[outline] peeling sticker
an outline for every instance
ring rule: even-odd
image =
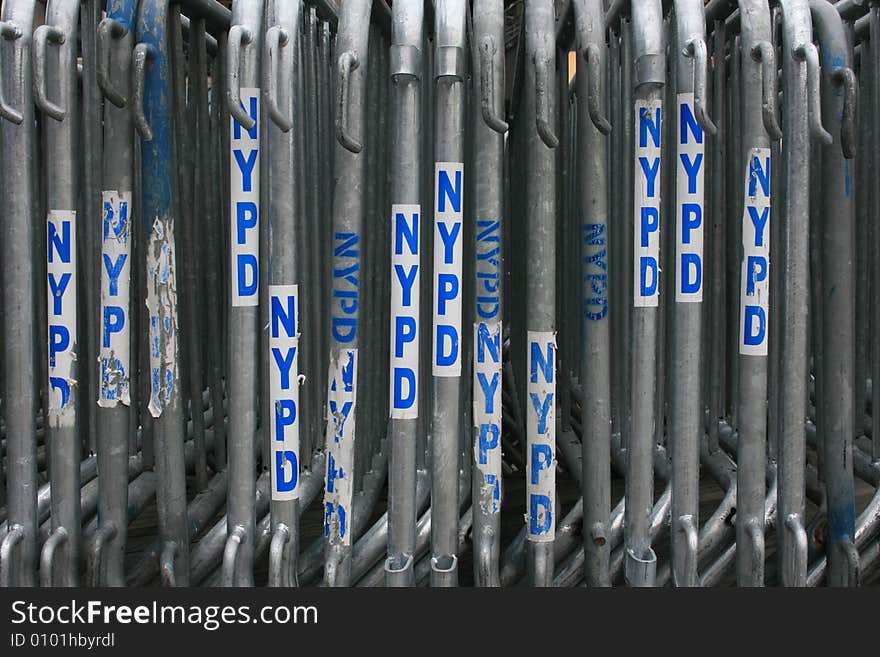
[[[230,274],[231,306],[236,307],[258,306],[259,301],[259,285],[260,149],[259,135],[260,125],[260,88],[243,88],[239,89],[243,110],[255,121],[251,130],[245,130],[234,117],[230,116],[230,175],[231,259]]]
[[[742,224],[743,258],[741,268],[741,297],[739,339],[739,354],[765,356],[768,352],[768,334],[770,279],[769,273],[770,259],[770,208],[771,152],[769,148],[751,148],[748,154],[748,165],[746,169]]]
[[[554,541],[555,536],[555,478],[556,463],[555,452],[556,442],[555,405],[555,368],[556,352],[555,333],[528,331],[527,342],[528,383],[527,388],[528,396],[526,418],[528,453],[526,461],[527,491],[527,518],[528,540],[538,542]]]
[[[390,417],[396,419],[413,419],[418,417],[419,347],[420,262],[419,243],[420,205],[392,205],[391,301],[390,390]]]
[[[130,405],[129,383],[130,379],[130,294],[132,205],[130,191],[120,192],[109,190],[102,192],[102,248],[101,281],[101,338],[99,355],[100,383],[98,405],[105,408],[116,407],[119,403]]]
[[[179,381],[177,360],[178,354],[175,241],[173,219],[168,216],[154,219],[146,247],[147,255],[146,304],[149,315],[149,349],[151,392],[148,408],[153,418],[160,417],[164,408],[171,400]]]
[[[475,430],[474,451],[474,461],[481,476],[479,504],[483,513],[494,514],[500,512],[502,474],[501,469],[502,385],[502,326],[501,322],[486,323],[479,322],[474,324],[474,350],[473,413]]]
[[[268,360],[270,393],[271,473],[271,500],[281,501],[296,499],[299,495],[299,393],[300,377],[298,373],[298,339],[298,285],[269,285],[270,311],[269,356]]]
[[[48,407],[51,425],[58,427],[74,426],[75,418],[75,373],[77,333],[76,211],[50,210],[47,216],[47,293],[48,374],[49,392]]]
[[[328,376],[327,433],[326,438],[327,460],[325,486],[325,500],[324,533],[331,544],[351,545],[351,508],[353,493],[353,473],[357,385],[357,349],[342,348],[331,351]]]

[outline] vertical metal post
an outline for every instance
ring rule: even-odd
[[[701,385],[702,365],[702,311],[704,274],[707,270],[704,257],[705,137],[717,133],[707,111],[708,50],[705,39],[705,23],[702,0],[676,0],[675,5],[675,88],[676,96],[672,135],[675,139],[674,188],[675,192],[674,253],[674,297],[670,359],[671,371],[669,397],[669,443],[672,460],[672,575],[675,586],[694,586],[698,584],[697,561],[699,518],[699,464],[700,442],[704,432],[703,390]]]
[[[79,308],[77,243],[86,232],[77,220],[77,159],[79,116],[79,100],[76,71],[80,0],[54,0],[47,6],[46,23],[34,31],[34,91],[36,107],[52,120],[45,121],[45,183],[47,208],[48,352],[49,387],[47,419],[47,441],[50,453],[50,479],[52,487],[52,533],[42,549],[40,571],[43,585],[74,586],[78,584],[81,541],[80,510],[80,396],[77,384],[77,360],[85,350],[86,340],[79,340],[78,325]],[[50,43],[57,51],[57,57],[47,54]]]
[[[556,465],[556,333],[555,329],[556,203],[556,159],[553,151],[557,146],[555,110],[555,25],[553,3],[548,0],[527,0],[525,10],[526,62],[524,116],[527,123],[528,163],[526,225],[526,364],[527,390],[526,519],[528,530],[528,568],[530,582],[536,586],[552,586],[554,572],[554,549],[556,517],[555,483]]]
[[[809,273],[808,250],[809,222],[809,161],[807,157],[811,138],[818,138],[827,143],[832,138],[821,126],[819,57],[812,40],[812,29],[808,3],[804,0],[781,0],[783,39],[783,74],[785,94],[782,153],[785,194],[781,217],[783,223],[782,296],[784,324],[781,328],[780,361],[779,377],[781,382],[779,420],[779,453],[778,534],[781,583],[786,586],[805,586],[807,565],[807,538],[804,526],[805,501],[804,497],[806,456],[805,431],[809,357],[807,336]]]
[[[391,207],[390,388],[391,448],[389,480],[388,542],[385,569],[387,586],[414,586],[417,501],[416,482],[416,457],[418,445],[420,314],[422,212],[421,207],[421,135],[422,121],[421,98],[423,26],[424,5],[420,0],[402,0],[393,4],[390,74],[393,99],[390,163],[391,177]]]
[[[464,127],[465,91],[466,3],[462,0],[437,0],[434,15],[434,75],[435,79],[433,293],[432,363],[433,385],[431,524],[431,586],[452,587],[458,584],[458,541],[461,353],[463,291],[462,286],[463,259]]]
[[[475,242],[475,276],[473,344],[473,458],[472,495],[474,502],[474,581],[477,586],[500,586],[499,561],[500,557],[502,482],[501,434],[502,430],[502,290],[502,272],[504,221],[503,195],[504,187],[504,135],[508,127],[503,119],[505,103],[504,80],[504,4],[497,0],[480,0],[475,3],[471,51],[477,53],[474,63],[475,104],[479,98],[480,112],[474,111],[474,166],[479,175],[474,186]]]
[[[298,189],[294,181],[295,135],[293,131],[294,78],[294,54],[298,45],[302,7],[300,2],[274,0],[268,4],[263,60],[263,99],[271,121],[267,126],[268,184],[269,276],[268,285],[270,313],[268,352],[264,357],[268,366],[270,423],[265,458],[271,473],[270,506],[272,535],[269,557],[269,586],[297,586],[297,559],[300,542],[299,526],[300,462],[302,452],[300,448],[301,408],[299,390],[299,332],[302,298],[299,294],[299,262],[304,242],[295,225]]]
[[[358,366],[360,286],[362,275],[362,230],[365,211],[365,156],[361,154],[365,138],[368,45],[371,5],[370,0],[352,0],[341,6],[337,41],[336,100],[334,159],[334,176],[337,181],[333,197],[333,268],[330,307],[330,332],[327,404],[326,446],[327,454],[325,489],[324,533],[326,541],[324,581],[329,586],[349,586],[351,582],[351,553],[353,526],[354,459],[358,393]]]
[[[163,584],[173,586],[187,586],[189,582],[189,535],[187,517],[184,442],[185,433],[180,383],[179,362],[180,356],[177,293],[177,264],[174,198],[173,147],[171,125],[169,50],[167,36],[168,0],[142,0],[139,8],[133,64],[135,74],[132,101],[133,120],[141,138],[142,203],[146,283],[146,307],[148,312],[150,397],[148,407],[154,432],[156,467],[158,477],[157,500],[161,546],[160,568]]]
[[[228,438],[229,485],[227,520],[228,532],[223,564],[223,581],[225,586],[252,586],[256,520],[253,502],[255,491],[255,454],[259,447],[256,441],[257,420],[260,271],[259,259],[260,211],[260,154],[263,131],[260,103],[260,61],[263,26],[263,0],[235,0],[228,37],[226,73],[226,103],[230,117],[229,161],[230,299],[228,337],[228,378],[229,417]]]
[[[580,0],[574,4],[577,35],[578,65],[577,80],[578,111],[577,124],[577,193],[576,214],[582,217],[580,226],[581,286],[580,296],[583,316],[583,339],[579,378],[583,387],[582,426],[583,471],[581,478],[584,504],[583,536],[585,577],[589,587],[611,586],[610,567],[611,445],[611,379],[612,363],[611,318],[609,314],[609,189],[609,137],[611,126],[605,116],[607,101],[605,85],[606,40],[601,0]]]
[[[131,118],[131,68],[137,0],[109,0],[106,15],[98,27],[98,83],[107,101],[104,105],[104,153],[102,175],[101,246],[101,326],[98,370],[97,431],[99,484],[98,529],[89,548],[89,581],[94,586],[124,586],[123,562],[127,531],[128,467],[128,438],[131,408],[131,373],[137,371],[137,358],[131,355],[131,285],[134,208],[132,202],[134,159],[134,130]]]
[[[34,259],[44,257],[35,246],[37,219],[35,200],[37,184],[31,162],[36,154],[31,56],[35,1],[31,0],[5,0],[0,11],[0,146],[5,154],[0,160],[0,183],[5,200],[0,212],[6,252],[3,259],[4,348],[4,416],[7,440],[7,521],[9,530],[0,544],[0,586],[35,586],[37,538],[37,452],[36,419],[39,387],[33,385],[38,376],[35,339],[37,312],[35,308],[37,267]]]
[[[653,586],[656,573],[656,556],[651,548],[650,521],[653,504],[653,467],[654,435],[657,410],[655,406],[658,315],[660,284],[660,189],[662,98],[666,74],[661,3],[657,0],[647,0],[632,5],[633,35],[634,152],[633,265],[633,313],[630,408],[632,416],[632,427],[627,449],[625,528],[625,579],[630,586]]]
[[[776,118],[776,59],[772,41],[771,19],[766,0],[740,0],[741,50],[739,65],[742,84],[731,89],[731,98],[742,98],[742,111],[738,113],[742,127],[743,188],[742,195],[742,245],[739,310],[736,332],[739,367],[737,413],[737,510],[736,539],[737,581],[740,586],[764,586],[764,528],[768,395],[768,355],[770,319],[770,268],[771,142],[781,136]]]
[[[827,117],[833,142],[823,146],[821,160],[821,221],[822,315],[821,336],[823,348],[822,397],[817,400],[817,413],[822,417],[824,457],[822,461],[827,500],[827,538],[825,546],[828,563],[828,584],[834,586],[854,586],[858,584],[858,552],[855,545],[855,506],[852,452],[857,420],[854,375],[855,341],[855,238],[854,191],[850,182],[854,177],[853,159],[856,148],[855,119],[857,84],[852,54],[843,22],[833,5],[826,0],[810,0],[810,7],[822,58],[821,100],[823,116]]]

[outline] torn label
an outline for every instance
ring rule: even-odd
[[[331,544],[351,545],[351,508],[353,493],[353,468],[356,413],[355,408],[357,393],[357,349],[342,348],[331,351],[328,379],[327,432],[326,438],[327,458],[325,489],[324,533]]]
[[[494,514],[500,511],[501,497],[501,480],[502,380],[501,364],[502,360],[502,322],[484,323],[474,323],[474,350],[473,413],[475,430],[474,449],[474,461],[481,476],[480,489],[484,494],[480,500],[482,512]]]
[[[73,426],[75,419],[75,371],[77,336],[77,276],[76,211],[50,210],[47,217],[47,298],[48,375],[49,391],[48,407],[52,426]]]
[[[129,385],[130,381],[130,293],[132,208],[130,191],[120,192],[111,190],[102,192],[101,318],[101,337],[99,357],[100,373],[99,406],[107,408],[130,403]]]

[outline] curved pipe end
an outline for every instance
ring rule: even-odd
[[[785,553],[783,557],[783,585],[789,586],[802,587],[806,585],[807,558],[808,546],[808,537],[802,521],[799,515],[792,513],[787,516],[784,521],[785,531],[792,535],[785,545]]]
[[[509,128],[508,123],[496,114],[495,109],[496,90],[494,80],[494,72],[495,56],[497,52],[493,39],[490,35],[485,35],[479,43],[480,62],[481,115],[484,121],[489,128],[500,134],[504,134]]]
[[[241,49],[254,41],[250,29],[242,25],[234,25],[229,29],[228,36],[227,87],[227,107],[230,114],[245,130],[252,130],[256,121],[247,113],[242,105],[240,97],[240,78],[239,73]]]
[[[699,533],[693,515],[683,515],[675,520],[674,535],[674,540],[678,543],[684,560],[673,563],[673,579],[676,587],[693,587],[698,585],[699,579],[697,572],[697,558],[699,546]],[[678,563],[682,563],[682,569],[677,568]]]
[[[102,565],[105,545],[117,535],[117,529],[113,521],[96,529],[87,551],[87,577],[88,585],[92,587],[99,587],[102,583]]]
[[[362,151],[364,145],[352,134],[349,119],[349,100],[351,80],[351,73],[359,67],[360,61],[357,52],[349,50],[339,56],[337,67],[338,76],[337,85],[337,107],[335,125],[337,142],[344,148],[352,153],[357,154]]]
[[[65,544],[68,538],[68,531],[63,527],[59,525],[50,535],[43,546],[40,558],[40,579],[42,587],[53,587],[53,570],[57,548]]]
[[[152,141],[153,134],[144,112],[144,96],[146,69],[147,60],[153,55],[150,45],[143,43],[138,43],[134,48],[132,54],[132,66],[134,70],[133,103],[133,122],[143,141]]]
[[[233,530],[228,536],[224,548],[222,566],[222,586],[227,587],[234,587],[238,552],[241,544],[245,538],[246,534],[244,527],[240,525],[236,525]]]
[[[274,527],[270,544],[269,559],[268,585],[271,587],[280,587],[284,585],[283,571],[284,555],[284,547],[289,541],[291,536],[289,528],[284,523],[280,523]]]
[[[25,536],[24,528],[19,524],[13,524],[0,544],[0,586],[7,587],[12,587],[12,574],[15,570],[12,563],[15,548],[24,540]]]

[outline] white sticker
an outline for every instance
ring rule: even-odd
[[[390,351],[390,417],[396,419],[413,419],[418,417],[419,339],[420,237],[419,233],[420,215],[420,206],[396,204],[392,206],[391,302]]]
[[[764,356],[768,354],[768,334],[770,275],[770,212],[771,152],[769,148],[753,148],[749,150],[746,170],[742,224],[743,256],[741,271],[741,298],[739,340],[739,354]]]
[[[176,283],[176,265],[174,223],[169,216],[161,219],[157,217],[154,221],[146,245],[147,260],[146,303],[149,315],[149,351],[151,391],[148,408],[153,418],[160,417],[166,404],[170,403],[179,381],[177,368],[178,346],[178,329]]]
[[[298,328],[299,301],[297,285],[269,285],[270,302],[269,349],[268,367],[269,371],[271,454],[271,499],[279,501],[296,499],[299,495],[299,402],[298,343],[299,339]]]
[[[678,98],[678,130],[676,176],[676,302],[703,302],[704,189],[704,132],[694,116],[694,93],[679,93]]]
[[[634,291],[634,307],[656,307],[659,303],[660,250],[661,136],[662,102],[658,99],[652,101],[638,100],[635,104],[635,129],[634,196]]]
[[[74,350],[77,343],[77,333],[76,216],[76,211],[49,210],[47,218],[48,366],[49,388],[48,407],[52,426],[72,426],[75,419],[73,399],[73,388],[77,383],[74,379],[74,366],[77,356]]]
[[[526,424],[528,451],[526,467],[527,485],[527,518],[528,540],[538,542],[554,541],[555,535],[555,480],[556,456],[555,394],[556,390],[555,369],[556,352],[555,333],[527,331],[527,354],[528,372]]]
[[[327,463],[325,485],[324,533],[331,544],[351,545],[351,508],[353,493],[354,461],[357,383],[357,349],[342,348],[332,352],[328,375],[327,434],[326,440],[327,452]]]
[[[473,413],[475,430],[474,461],[481,476],[479,504],[484,513],[496,513],[500,512],[502,475],[501,468],[502,393],[502,325],[500,321],[489,324],[482,322],[474,323],[474,354]]]
[[[107,408],[114,407],[119,404],[130,405],[130,296],[132,204],[130,191],[104,190],[102,194],[102,252],[101,275],[101,337],[99,357],[100,381],[98,405]]]
[[[457,377],[461,375],[462,288],[463,196],[463,163],[437,162],[435,166],[434,251],[432,362],[432,374],[437,377]]]
[[[255,306],[259,304],[259,282],[260,156],[259,130],[260,126],[260,90],[256,88],[240,88],[241,103],[244,110],[255,122],[250,130],[245,129],[230,115],[231,137],[230,141],[231,241],[231,285],[232,307]]]

